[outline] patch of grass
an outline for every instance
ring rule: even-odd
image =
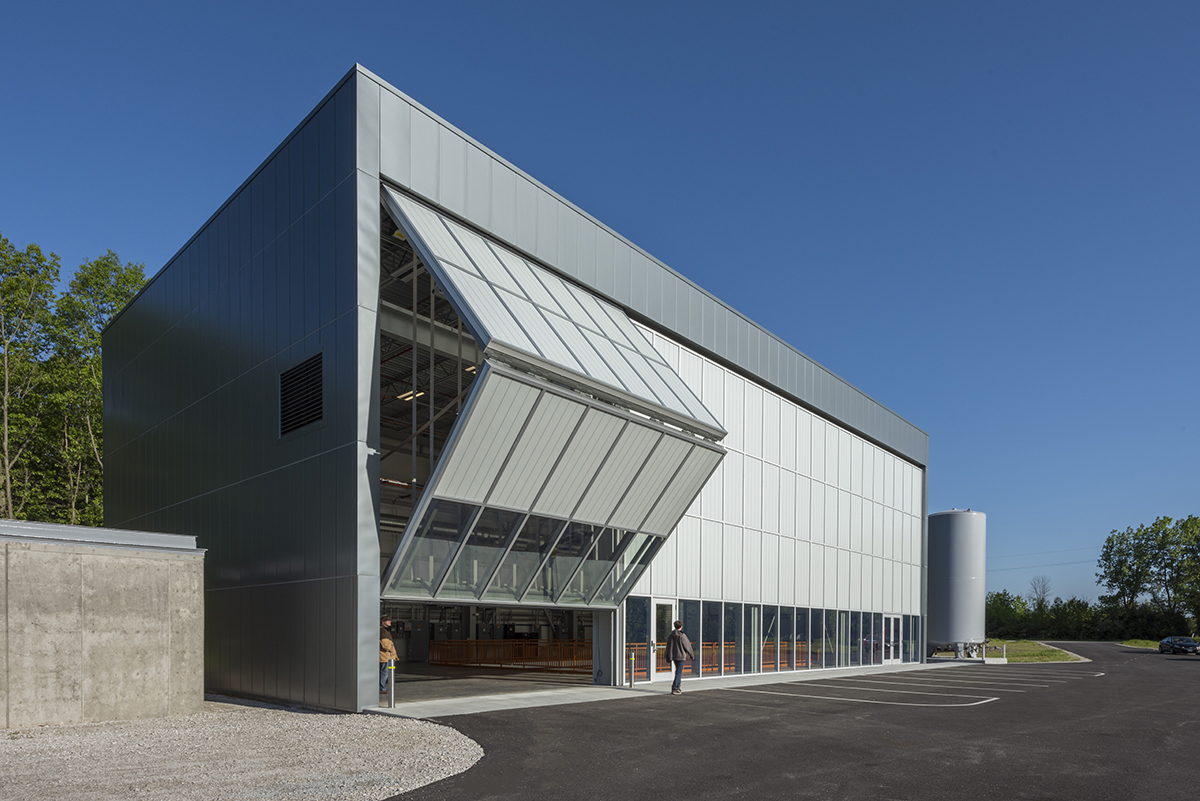
[[[1150,648],[1157,649],[1159,644],[1158,641],[1139,639],[1132,639],[1120,643],[1125,646],[1144,648]]]

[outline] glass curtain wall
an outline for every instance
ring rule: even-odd
[[[683,624],[683,632],[692,644],[695,658],[684,665],[684,676],[697,677],[701,675],[702,648],[701,629],[701,602],[693,600],[684,600],[679,603],[680,619]]]
[[[806,608],[796,608],[795,613],[795,660],[797,669],[807,669],[811,668],[810,643],[810,610]]]
[[[823,667],[830,668],[835,667],[837,663],[837,610],[825,610],[825,621],[823,641],[822,645]]]
[[[721,655],[723,638],[722,629],[722,606],[721,602],[706,601],[702,602],[702,621],[700,653],[701,657],[701,675],[721,675]]]
[[[650,625],[650,599],[630,596],[626,602],[626,643],[627,653],[625,658],[629,665],[626,669],[626,677],[631,669],[634,681],[646,681],[649,677],[648,648],[651,630]]]
[[[873,626],[872,637],[872,665],[881,665],[883,656],[883,644],[885,638],[883,628],[883,617],[882,613],[872,613]]]
[[[850,612],[850,666],[858,666],[862,664],[862,612]]]
[[[728,675],[741,673],[742,662],[743,636],[742,605],[738,603],[724,603],[723,665],[723,674]]]
[[[849,626],[849,621],[850,613],[845,611],[838,612],[838,654],[837,663],[838,667],[845,667],[849,665],[849,639],[850,635]]]
[[[810,653],[810,667],[816,669],[824,667],[824,630],[825,618],[824,609],[810,609],[809,645]]]
[[[781,661],[786,668],[786,661],[781,658],[779,645],[780,641],[780,611],[778,607],[768,606],[763,608],[762,668],[763,672],[774,672],[779,670]]]
[[[764,642],[762,623],[762,611],[760,606],[747,604],[744,608],[744,620],[743,673],[760,673],[762,669]]]
[[[796,614],[796,610],[790,607],[782,607],[780,611],[780,628],[778,640],[779,644],[779,670],[793,670],[797,667],[795,657],[796,653],[795,632],[794,623]]]

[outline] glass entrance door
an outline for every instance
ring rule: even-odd
[[[896,616],[889,616],[885,615],[883,620],[884,624],[883,641],[883,664],[895,664],[900,662],[900,649],[901,645],[900,634],[900,618]]]
[[[654,648],[655,652],[653,660],[655,666],[653,680],[670,680],[673,667],[666,654],[666,644],[667,638],[673,628],[673,624],[675,619],[673,602],[656,601],[654,605]]]

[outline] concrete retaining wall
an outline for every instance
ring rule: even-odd
[[[6,728],[164,716],[198,711],[203,705],[203,552],[194,549],[194,538],[176,538],[191,543],[191,550],[93,543],[30,536],[27,523],[21,537],[11,537],[0,527],[0,614],[5,626],[0,638],[0,701]]]

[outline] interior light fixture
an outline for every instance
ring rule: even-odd
[[[477,369],[476,365],[469,365],[463,370],[466,372],[470,373],[474,373]]]
[[[413,391],[410,391],[396,397],[402,401],[407,401],[422,397],[425,393],[422,391],[415,392],[415,396]]]
[[[406,241],[405,235],[398,229],[393,232],[393,237]]]

